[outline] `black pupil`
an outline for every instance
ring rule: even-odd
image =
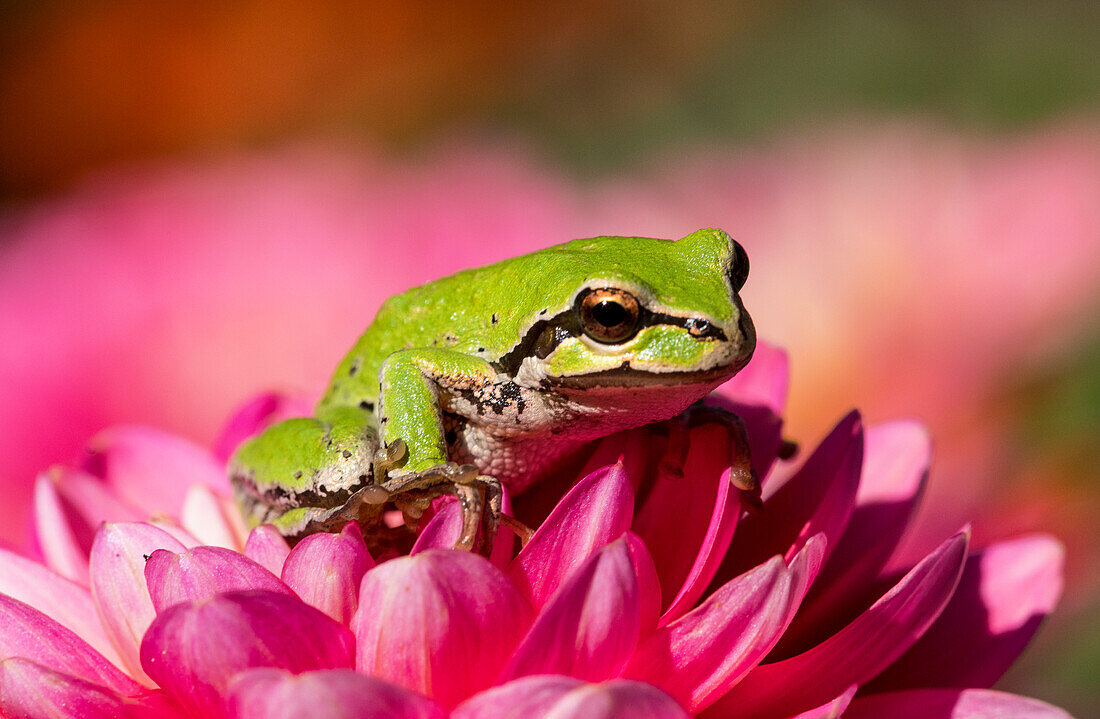
[[[601,325],[608,328],[612,328],[625,323],[628,319],[628,312],[621,304],[607,300],[603,300],[592,308],[592,318]]]

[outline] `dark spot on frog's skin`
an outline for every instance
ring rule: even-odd
[[[342,457],[346,459],[350,458],[353,454],[348,450],[344,450],[342,453]]]
[[[545,315],[548,313],[548,309],[543,308],[539,313],[539,315],[540,317]]]
[[[522,414],[526,407],[526,403],[522,395],[522,391],[519,385],[513,382],[504,382],[494,386],[483,404],[487,405],[498,415],[502,414],[507,407],[515,407],[517,414]],[[479,414],[484,413],[479,405]]]
[[[353,358],[350,366],[348,372],[348,377],[354,377],[359,371],[361,367],[362,363],[362,358],[357,356],[358,357]]]
[[[151,555],[149,554],[144,554],[142,555],[144,560],[147,561],[149,560]]]
[[[388,421],[388,417],[382,417],[380,420],[380,424],[386,424]]]
[[[486,348],[484,347],[479,347],[477,351],[480,352],[485,352]]]
[[[301,479],[302,475],[303,475],[302,471],[296,471],[293,475],[295,479]]]
[[[374,403],[364,400],[359,402],[359,407],[366,411],[373,411],[374,407]]]
[[[499,322],[498,317],[494,312],[491,316],[491,324],[495,325]]]

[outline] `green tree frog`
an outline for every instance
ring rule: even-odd
[[[382,512],[396,506],[410,523],[440,494],[456,494],[463,505],[463,532],[457,546],[472,548],[484,520],[492,532],[499,517],[501,484],[514,496],[541,480],[588,442],[618,431],[676,417],[744,367],[755,350],[755,330],[738,294],[748,274],[748,259],[742,247],[721,230],[703,229],[676,241],[611,236],[577,240],[437,280],[389,298],[338,367],[312,418],[290,419],[270,427],[241,446],[231,459],[229,469],[237,502],[250,525],[269,523],[290,539],[319,531],[336,531],[349,520],[359,521],[369,542],[387,532]],[[730,476],[741,488],[753,488],[745,452]]]

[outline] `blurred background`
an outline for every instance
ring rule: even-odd
[[[907,554],[913,557],[972,518],[978,543],[1041,529],[1057,534],[1069,547],[1063,605],[999,687],[1056,702],[1079,717],[1098,716],[1100,647],[1100,100],[1100,5],[1090,2],[975,1],[625,2],[496,3],[487,1],[152,3],[129,0],[0,3],[0,482],[4,490],[0,542],[25,547],[32,480],[48,464],[72,460],[95,431],[117,423],[151,423],[209,445],[231,409],[265,388],[321,392],[329,372],[386,296],[439,275],[580,236],[626,234],[679,237],[703,226],[722,226],[746,245],[754,267],[744,295],[761,336],[791,351],[793,376],[788,435],[812,444],[852,405],[873,421],[914,415],[930,426],[938,448],[930,488]]]

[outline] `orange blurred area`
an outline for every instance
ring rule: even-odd
[[[55,2],[8,8],[0,32],[0,191],[27,193],[64,185],[90,168],[125,160],[261,144],[303,132],[353,132],[391,142],[409,142],[437,129],[483,116],[487,108],[500,105],[532,76],[552,75],[556,66],[578,71],[575,58],[594,55],[612,69],[624,63],[643,63],[671,81],[718,39],[729,40],[730,26],[706,21],[711,12],[697,6],[652,5],[639,15],[626,0],[508,3],[480,0],[385,2],[241,2],[147,3],[134,0]],[[615,38],[606,52],[599,52],[609,35]]]

